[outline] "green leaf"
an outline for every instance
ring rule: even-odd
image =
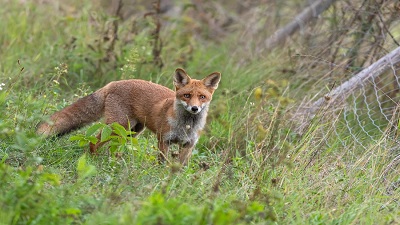
[[[108,141],[112,132],[112,130],[109,126],[105,126],[102,131],[101,134],[101,142]]]
[[[111,145],[109,149],[112,154],[115,153],[118,148],[119,145]]]
[[[87,145],[88,141],[84,139],[83,139],[79,141],[78,145],[81,147],[82,147],[86,145]]]
[[[105,127],[105,124],[100,123],[96,123],[98,124],[95,124],[89,127],[86,132],[86,137],[92,136],[93,134],[101,128]]]
[[[77,135],[72,136],[68,139],[71,141],[78,141],[85,140],[85,136],[81,134],[77,134]]]
[[[118,139],[120,145],[125,145],[127,141],[127,139],[125,138],[120,137],[119,140]]]
[[[130,135],[128,136],[133,136],[137,133],[136,132],[132,131],[127,131],[127,136]]]
[[[114,131],[114,133],[115,133],[120,136],[122,137],[126,137],[127,135],[126,129],[121,125],[117,123],[112,123],[112,125],[111,125]]]
[[[99,141],[98,140],[96,137],[92,136],[88,137],[87,136],[87,140],[93,144],[95,144]]]
[[[119,140],[115,140],[115,139],[108,145],[111,146],[120,146],[121,144]]]
[[[131,144],[136,145],[138,145],[138,139],[134,137],[128,137],[129,142],[131,142]]]

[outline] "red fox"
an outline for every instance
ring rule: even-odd
[[[147,81],[137,79],[116,81],[110,83],[91,94],[80,99],[71,105],[55,113],[50,117],[49,122],[42,122],[38,125],[37,133],[47,136],[63,135],[99,119],[104,116],[106,125],[116,122],[128,129],[128,123],[137,136],[146,127],[157,135],[160,154],[159,158],[162,162],[167,159],[170,144],[179,144],[179,160],[182,165],[186,164],[191,156],[192,150],[197,142],[201,131],[205,125],[208,109],[213,93],[217,88],[222,75],[217,71],[200,80],[193,79],[182,69],[178,67],[175,71],[173,82],[175,87],[175,92],[166,87]],[[105,143],[100,143],[100,133],[97,144],[90,144],[90,153],[94,153]]]

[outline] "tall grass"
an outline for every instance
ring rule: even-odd
[[[165,65],[161,72],[151,64],[151,20],[144,18],[138,19],[142,28],[129,34],[130,21],[120,22],[121,33],[132,35],[132,40],[115,48],[118,58],[115,62],[102,62],[106,42],[95,46],[102,37],[107,26],[113,19],[95,5],[72,1],[66,6],[60,2],[48,3],[7,1],[0,10],[0,30],[1,53],[0,90],[0,202],[0,224],[387,224],[400,222],[398,199],[399,193],[397,188],[387,189],[399,179],[398,166],[389,147],[391,141],[382,136],[380,144],[368,144],[368,151],[361,151],[356,145],[351,149],[343,147],[332,135],[332,124],[318,119],[301,135],[294,131],[291,110],[299,99],[302,86],[289,74],[282,71],[291,67],[292,60],[286,52],[277,50],[262,60],[243,59],[238,52],[237,40],[239,34],[234,33],[222,42],[204,42],[189,35],[185,31],[164,27],[163,36],[164,50],[162,55]],[[87,146],[80,147],[79,141],[71,141],[70,136],[83,137],[88,127],[61,138],[43,139],[34,133],[36,125],[44,116],[58,110],[113,79],[143,78],[172,88],[172,70],[183,65],[192,77],[201,77],[215,71],[222,72],[222,82],[213,99],[207,126],[194,152],[191,162],[184,169],[174,164],[157,164],[157,143],[154,135],[146,132],[134,140],[135,144],[126,144],[122,154],[109,154],[105,148],[96,156],[86,154]],[[342,139],[352,142],[351,137],[343,131]],[[193,50],[187,49],[189,44],[194,46]]]

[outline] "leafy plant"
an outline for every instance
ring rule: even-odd
[[[103,123],[96,123],[88,128],[85,134],[78,134],[70,137],[69,141],[78,141],[79,146],[84,146],[90,144],[96,144],[100,141],[101,142],[109,142],[109,150],[112,155],[115,155],[115,153],[120,153],[128,150],[127,144],[130,144],[134,150],[138,145],[138,140],[132,136],[136,133],[126,129],[118,123],[113,123],[108,125]],[[93,135],[100,130],[100,140]]]

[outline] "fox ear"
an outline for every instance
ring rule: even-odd
[[[205,86],[209,88],[214,89],[214,90],[218,88],[218,85],[220,81],[221,77],[221,73],[217,72],[215,72],[209,75],[205,78],[202,80]]]
[[[186,85],[190,82],[191,79],[186,72],[186,71],[181,68],[177,68],[175,71],[174,80],[174,84],[177,89],[178,89]]]

